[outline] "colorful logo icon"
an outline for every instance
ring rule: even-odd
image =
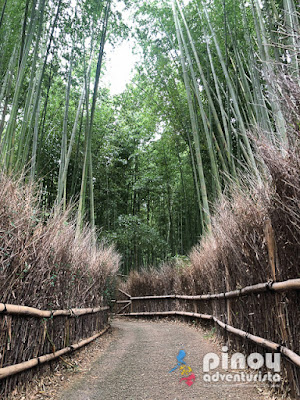
[[[188,386],[192,386],[195,381],[196,378],[194,373],[193,372],[191,367],[187,365],[184,359],[186,355],[186,353],[184,350],[180,350],[176,358],[177,358],[177,365],[169,371],[170,373],[174,371],[179,368],[179,369],[181,373],[181,377],[180,382],[185,382]]]

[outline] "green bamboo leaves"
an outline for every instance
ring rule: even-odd
[[[174,0],[172,4],[175,24],[176,30],[176,34],[179,46],[180,52],[180,58],[183,74],[184,82],[186,90],[189,110],[191,122],[193,138],[194,140],[198,174],[199,174],[200,184],[200,189],[202,197],[203,211],[204,222],[206,228],[210,229],[211,222],[208,202],[206,185],[201,154],[199,132],[199,128],[196,115],[194,108],[191,91],[190,84],[185,62],[183,46],[181,33]]]
[[[283,0],[284,23],[281,27],[283,39],[273,29],[274,21],[279,19],[277,1],[272,0],[270,4],[263,4],[258,0],[243,5],[229,1],[223,0],[223,9],[215,2],[208,3],[203,1],[193,0],[184,6],[181,0],[172,0],[172,6],[175,30],[180,56],[181,67],[189,111],[200,186],[202,207],[204,212],[205,224],[209,230],[210,216],[208,198],[218,198],[224,187],[225,177],[238,181],[238,171],[241,167],[253,172],[260,181],[259,168],[249,136],[249,130],[259,129],[274,143],[280,142],[284,146],[288,145],[287,131],[284,117],[278,98],[280,90],[276,77],[280,57],[288,59],[287,67],[292,75],[299,78],[299,61],[297,55],[299,48],[297,33],[299,26],[299,18],[292,0]],[[208,154],[211,168],[209,174],[204,170],[202,161],[204,152]],[[223,25],[224,38],[220,37],[221,26],[216,26],[215,17],[223,14]],[[214,196],[208,193],[209,175],[212,177]],[[285,40],[289,47],[279,46]],[[236,17],[241,19],[238,27]],[[207,45],[203,54],[203,43]],[[232,13],[236,16],[233,24]]]
[[[54,172],[53,183],[56,187],[56,198],[52,203],[66,209],[68,201],[74,193],[74,180],[81,181],[78,215],[78,227],[82,227],[88,210],[92,228],[95,224],[94,197],[94,183],[92,159],[92,135],[103,55],[112,0],[77,2],[58,0],[48,3],[44,0],[22,0],[22,7],[16,8],[14,4],[5,1],[0,13],[0,26],[1,34],[6,30],[0,48],[0,52],[5,55],[0,64],[0,163],[2,168],[17,173],[26,169],[29,179],[34,180],[43,174],[43,160],[49,141],[56,141],[54,151],[57,171]],[[83,166],[77,167],[76,178],[72,177],[72,186],[68,180],[70,163],[73,167],[73,148],[78,134],[76,158],[83,152]],[[64,88],[64,98],[57,106],[57,115],[46,115],[54,108],[49,102],[63,97],[59,87]],[[90,97],[90,83],[95,73],[94,89]],[[80,138],[82,126],[85,126],[85,141]],[[94,49],[99,44],[98,65]],[[59,117],[62,125],[52,133],[56,122],[59,127]],[[90,47],[89,61],[86,57],[86,47]],[[6,28],[12,25],[14,29],[12,33]],[[89,27],[84,26],[88,20],[92,23]],[[88,193],[89,206],[86,202],[86,193]],[[58,89],[58,97],[52,92]],[[80,133],[78,133],[80,116]]]

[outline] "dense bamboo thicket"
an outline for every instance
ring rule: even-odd
[[[80,234],[76,233],[75,224],[69,220],[67,213],[54,212],[50,215],[46,215],[41,211],[32,185],[26,185],[3,174],[0,177],[0,222],[1,240],[0,263],[0,302],[9,304],[24,305],[46,310],[93,307],[105,304],[105,292],[119,267],[120,257],[112,247],[95,243],[94,233],[87,226]],[[22,316],[0,315],[0,367],[10,366],[63,348],[91,336],[102,329],[108,322],[108,311],[76,317],[66,317],[62,316],[46,319]],[[29,379],[35,371],[28,371],[1,382],[0,397],[5,396],[19,383],[23,383]]]

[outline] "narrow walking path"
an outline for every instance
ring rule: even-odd
[[[117,333],[105,352],[93,364],[89,372],[79,379],[71,382],[58,397],[59,400],[186,400],[198,399],[221,400],[231,399],[256,400],[268,399],[267,395],[262,395],[262,390],[257,388],[257,383],[228,383],[224,382],[204,383],[203,378],[202,364],[204,355],[209,352],[221,353],[219,346],[206,339],[201,332],[190,326],[184,324],[164,321],[160,322],[129,320],[115,320],[112,325]],[[171,369],[176,366],[178,352],[183,349],[186,354],[184,360],[196,377],[193,385],[188,386],[184,380],[180,382],[181,374],[179,368],[170,373]]]

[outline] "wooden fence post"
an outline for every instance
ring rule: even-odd
[[[227,323],[228,325],[232,325],[232,303],[231,305],[232,300],[228,298],[226,298],[225,303],[226,303]],[[230,287],[230,277],[228,265],[227,261],[224,262],[225,268],[225,280],[226,292],[228,292],[231,290]],[[231,342],[229,334],[227,334],[228,349],[229,348],[231,348]]]
[[[279,267],[279,263],[276,240],[272,224],[270,219],[267,219],[265,226],[265,235],[267,246],[270,266],[271,268],[271,275],[273,282],[276,282]],[[284,295],[280,293],[275,293],[275,302],[282,341],[285,345],[289,345],[289,335],[287,329],[287,323],[285,315],[284,304]],[[298,373],[291,365],[287,365],[286,368],[289,380],[291,384],[291,388],[292,396],[300,398],[300,391],[298,383]]]

